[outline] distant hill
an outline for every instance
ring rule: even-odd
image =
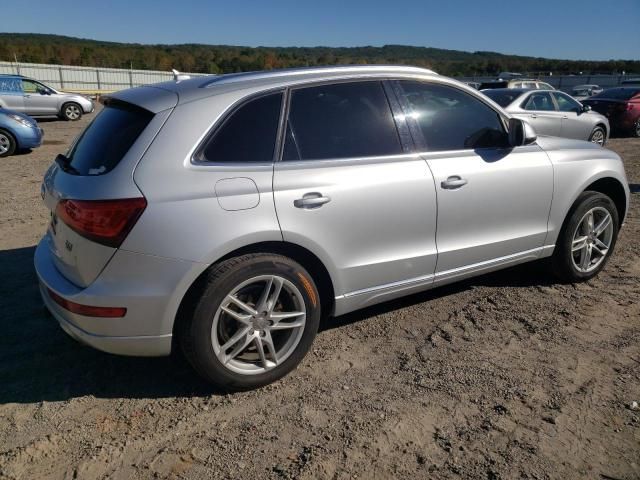
[[[0,33],[0,60],[25,62],[140,69],[167,70],[174,68],[185,72],[224,73],[292,67],[337,64],[409,64],[433,69],[439,73],[452,76],[494,75],[502,71],[563,74],[580,73],[640,73],[640,61],[624,60],[594,61],[564,60],[508,55],[492,52],[470,52],[423,47],[388,45],[381,47],[253,47],[194,44],[166,45],[151,45],[97,41],[56,35],[19,33]]]

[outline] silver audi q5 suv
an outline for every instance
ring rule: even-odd
[[[483,94],[461,83],[419,68],[384,66],[351,66],[252,73],[183,79],[118,92],[104,99],[104,108],[65,154],[59,155],[46,174],[41,194],[52,215],[48,230],[34,257],[44,302],[65,331],[75,339],[106,352],[128,355],[162,356],[181,346],[192,366],[209,381],[227,390],[250,389],[272,382],[294,369],[310,348],[321,319],[519,263],[550,257],[551,268],[563,281],[578,282],[597,275],[611,254],[628,206],[629,191],[621,159],[611,151],[585,141],[536,136],[530,124],[510,116]]]

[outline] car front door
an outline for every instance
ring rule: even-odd
[[[563,137],[584,140],[588,140],[593,128],[592,122],[586,115],[581,104],[568,95],[561,92],[553,92],[552,94],[558,106],[558,110],[562,115],[562,123],[561,136]]]
[[[55,96],[51,94],[49,89],[43,85],[37,82],[31,80],[23,79],[22,83],[24,99],[24,108],[25,113],[35,115],[45,115],[49,114],[53,115],[57,113],[57,100]]]
[[[516,116],[530,123],[538,134],[542,135],[557,136],[561,136],[562,124],[562,114],[558,112],[549,92],[543,91],[540,92],[536,91],[529,94],[520,105],[520,111],[513,114]]]
[[[389,103],[390,98],[382,81],[353,81],[295,88],[291,89],[281,162],[275,164],[273,186],[276,209],[284,240],[300,245],[315,253],[332,270],[336,296],[352,297],[358,295],[370,296],[406,285],[423,285],[432,283],[437,257],[435,241],[436,227],[436,197],[433,178],[426,163],[419,155],[409,152],[410,139],[403,119],[396,125]]]
[[[449,280],[465,274],[503,264],[536,257],[541,253],[547,232],[547,221],[552,198],[553,172],[551,163],[545,152],[535,144],[513,148],[508,146],[503,117],[481,99],[452,86],[435,83],[411,81],[397,81],[395,91],[408,119],[411,132],[419,152],[427,162],[435,180],[438,206],[437,234],[436,238],[438,257],[435,282]]]

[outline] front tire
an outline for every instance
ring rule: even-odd
[[[552,267],[554,272],[561,280],[572,283],[585,281],[594,277],[604,268],[614,249],[618,235],[619,223],[618,213],[614,203],[609,197],[601,193],[592,191],[585,191],[579,196],[569,213],[559,237],[552,258]]]
[[[60,114],[62,118],[68,121],[75,121],[79,120],[82,116],[83,112],[82,107],[78,104],[73,102],[69,102],[64,104],[61,109],[61,113]]]
[[[597,126],[593,129],[593,130],[589,138],[589,142],[595,143],[603,147],[606,141],[606,133],[603,127]]]
[[[0,130],[0,157],[6,157],[11,155],[15,152],[17,147],[17,143],[15,139],[12,134],[4,130]]]
[[[319,293],[312,278],[300,264],[284,256],[272,254],[251,254],[229,259],[213,267],[190,294],[186,308],[181,319],[182,327],[179,339],[187,359],[202,377],[225,391],[236,391],[254,389],[276,381],[296,368],[310,348],[318,329],[321,313]]]

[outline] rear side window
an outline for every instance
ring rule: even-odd
[[[357,82],[355,83],[343,83],[298,89],[292,91],[283,160],[301,160],[332,159],[389,155],[403,153],[392,113],[381,82]]]
[[[106,173],[115,168],[150,122],[154,114],[143,109],[128,104],[112,103],[106,105],[104,109],[98,114],[73,145],[67,155],[69,164],[77,175],[98,175]]]
[[[555,111],[555,106],[553,102],[549,93],[545,92],[531,94],[528,99],[524,101],[523,107],[525,110],[536,111]]]
[[[279,92],[258,97],[245,103],[232,113],[214,133],[196,157],[198,161],[225,163],[272,162],[273,160],[283,94]]]
[[[400,88],[399,96],[409,122],[417,122],[416,135],[424,137],[416,139],[417,143],[426,146],[427,151],[441,151],[497,147],[501,148],[507,146],[507,136],[501,119],[498,113],[483,102],[469,94],[449,86],[411,81],[399,81]]]

